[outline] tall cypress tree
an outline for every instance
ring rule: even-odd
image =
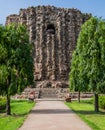
[[[74,53],[73,56],[73,60],[71,66],[70,79],[70,87],[71,89],[75,88],[75,86],[71,84],[73,79],[75,85],[76,82],[77,83],[76,88],[77,90],[80,89],[80,91],[89,90],[94,92],[95,94],[95,111],[99,111],[98,104],[98,93],[105,93],[105,21],[99,18],[93,17],[91,19],[86,22],[85,23],[82,27],[77,43],[76,49]],[[72,73],[74,67],[75,70],[78,70],[75,75],[74,77]],[[77,56],[76,57],[75,52],[78,54],[78,62],[75,60]],[[76,66],[77,68],[73,65],[73,62],[76,62]],[[76,81],[75,79],[76,77]]]

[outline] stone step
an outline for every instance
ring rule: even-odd
[[[39,98],[35,99],[35,101],[65,101],[65,99],[63,98]]]
[[[57,89],[53,88],[43,88],[40,92],[40,97],[43,98],[57,98]]]
[[[57,96],[49,96],[51,95],[47,96],[43,96],[43,95],[39,98],[57,98]]]

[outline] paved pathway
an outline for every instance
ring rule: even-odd
[[[70,110],[69,109],[63,102],[64,101],[38,101],[26,120],[23,125],[19,130],[91,130],[91,128],[90,128],[82,121],[81,120],[77,115]]]

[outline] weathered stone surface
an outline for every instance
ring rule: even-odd
[[[35,7],[30,7],[26,9],[21,9],[19,13],[19,15],[11,15],[7,17],[6,22],[7,25],[13,22],[15,22],[27,25],[28,33],[29,31],[30,40],[32,43],[34,47],[33,55],[34,59],[34,70],[35,68],[34,75],[35,81],[37,85],[36,87],[40,87],[43,88],[48,87],[59,88],[68,88],[68,81],[70,69],[70,64],[73,50],[75,49],[77,38],[81,29],[81,25],[87,20],[89,19],[91,15],[81,13],[79,10],[75,9],[71,9],[57,8],[53,6],[39,6]]]
[[[19,23],[19,15],[15,14],[11,14],[13,15],[9,15],[6,19],[6,25],[10,24],[14,22]]]

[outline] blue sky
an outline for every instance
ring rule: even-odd
[[[18,14],[21,7],[22,8],[26,8],[30,6],[47,5],[53,5],[57,7],[72,8],[76,8],[80,10],[81,12],[86,13],[92,13],[93,16],[103,17],[101,18],[105,19],[105,0],[15,0],[17,1],[13,0],[0,0],[0,24],[5,24],[6,16],[10,15],[11,14]]]

